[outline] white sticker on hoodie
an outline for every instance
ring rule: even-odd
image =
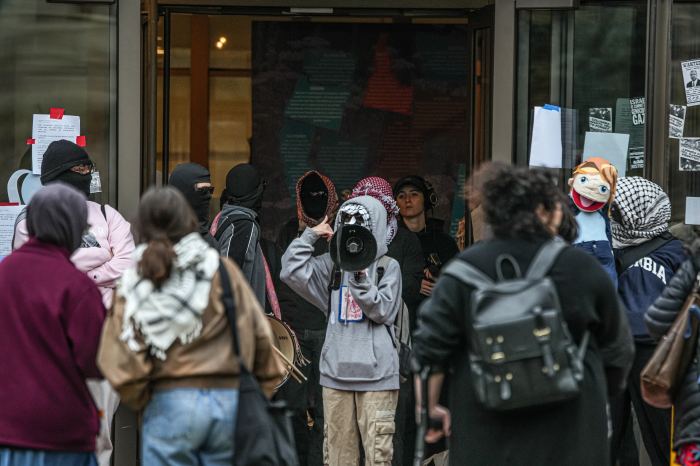
[[[340,294],[341,298],[339,304],[339,308],[338,321],[342,323],[347,322],[359,322],[364,319],[364,315],[358,303],[353,298],[349,288],[345,285],[340,287]]]

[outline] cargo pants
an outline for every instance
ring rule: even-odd
[[[324,466],[343,466],[358,465],[360,458],[360,445],[364,448],[366,466],[387,466],[391,464],[393,453],[392,441],[395,430],[394,418],[399,394],[398,390],[370,392],[343,391],[323,387],[324,424]]]

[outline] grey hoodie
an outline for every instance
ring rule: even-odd
[[[313,257],[314,244],[320,237],[308,227],[302,235],[291,243],[282,258],[281,279],[296,292],[328,315],[329,320],[320,361],[320,384],[325,387],[341,390],[364,391],[399,390],[399,364],[397,350],[394,343],[393,324],[401,305],[401,274],[398,262],[390,258],[382,278],[377,285],[377,260],[387,253],[386,236],[386,211],[380,202],[369,196],[361,196],[345,202],[341,208],[348,204],[360,204],[368,211],[371,221],[371,231],[378,245],[375,261],[368,267],[366,276],[359,282],[355,280],[353,273],[342,272],[341,290],[333,290],[329,301],[329,286],[333,265],[329,254]],[[341,291],[346,289],[360,308],[364,316],[360,321],[340,321]],[[335,224],[336,230],[341,220],[338,214]]]

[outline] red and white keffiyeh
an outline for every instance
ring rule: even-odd
[[[390,244],[397,232],[398,228],[398,223],[397,219],[399,214],[399,209],[393,196],[393,191],[391,186],[388,181],[380,177],[368,177],[359,181],[353,189],[350,199],[361,196],[366,195],[370,196],[378,200],[384,207],[387,213],[387,232],[386,245]]]

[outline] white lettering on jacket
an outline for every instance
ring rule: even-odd
[[[650,258],[645,256],[644,258],[640,259],[633,264],[632,267],[639,267],[657,276],[665,285],[666,283],[665,268]]]

